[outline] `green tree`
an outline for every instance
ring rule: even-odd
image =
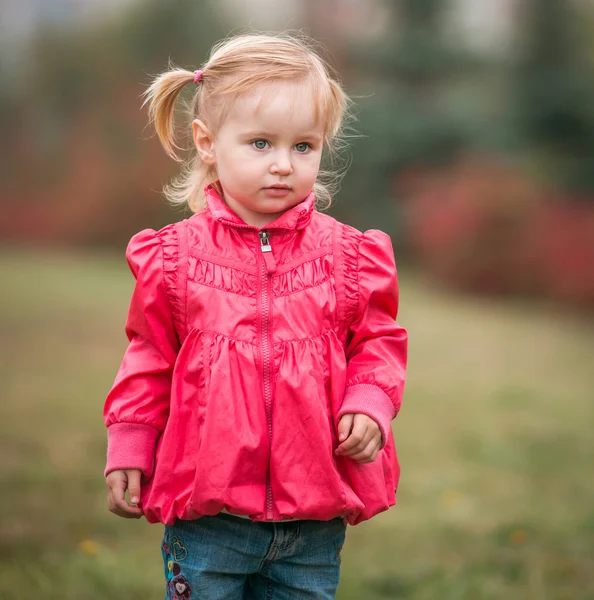
[[[575,9],[567,0],[527,0],[524,7],[525,12],[520,29],[523,44],[512,77],[515,104],[516,120],[519,130],[546,168],[562,187],[580,191],[594,190],[594,98],[593,73],[584,51],[585,46],[577,25]]]
[[[387,223],[395,223],[391,186],[397,172],[411,165],[432,164],[446,160],[468,144],[472,133],[467,120],[460,118],[446,97],[458,78],[474,64],[467,53],[449,42],[445,34],[444,20],[447,3],[440,0],[390,0],[393,22],[389,35],[373,48],[360,49],[354,59],[362,72],[358,82],[362,97],[356,100],[360,106],[360,118],[356,128],[362,136],[353,143],[353,164],[340,196],[346,198],[344,210],[354,214],[357,221],[363,223],[385,218]],[[361,198],[374,198],[373,202],[361,204]],[[374,90],[372,95],[366,96],[370,88]],[[370,206],[376,214],[369,214]]]

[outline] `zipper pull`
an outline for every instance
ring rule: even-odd
[[[269,237],[268,231],[260,231],[259,234],[261,244],[261,248],[262,252],[272,252],[272,247],[270,246]]]
[[[266,267],[267,272],[269,275],[276,272],[276,264],[270,243],[268,231],[264,230],[259,232],[260,243],[261,245],[261,249]]]

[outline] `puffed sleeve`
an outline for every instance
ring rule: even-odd
[[[356,292],[358,299],[355,312],[349,327],[346,351],[347,365],[347,379],[344,399],[338,414],[339,419],[346,413],[359,413],[366,414],[377,422],[382,433],[382,447],[387,443],[391,430],[391,422],[400,409],[405,381],[408,336],[406,330],[396,323],[398,307],[398,287],[396,266],[390,237],[381,231],[371,230],[364,233],[360,239],[357,254],[357,282]]]
[[[164,279],[163,251],[159,234],[152,230],[145,230],[132,237],[125,254],[130,268],[136,280],[125,328],[129,344],[112,388],[107,396],[104,408],[104,420],[108,430],[108,450],[105,474],[117,469],[140,468],[147,477],[152,473],[156,443],[165,426],[168,417],[172,374],[179,346]]]

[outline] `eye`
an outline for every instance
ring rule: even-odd
[[[266,140],[260,139],[259,140],[255,140],[251,143],[255,148],[259,150],[263,150],[267,147],[268,143]]]
[[[295,149],[300,153],[304,153],[305,152],[311,148],[310,144],[305,142],[302,142],[295,145]]]

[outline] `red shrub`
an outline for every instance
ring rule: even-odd
[[[465,159],[446,169],[408,172],[396,180],[397,194],[406,200],[411,248],[417,257],[422,269],[441,282],[459,288],[488,293],[537,293],[573,303],[594,306],[594,203],[571,204],[553,201],[547,191],[516,167],[484,159]]]
[[[581,305],[594,307],[594,202],[579,204],[553,204],[542,207],[535,215],[527,234],[537,262],[534,268],[539,273],[542,289],[547,295],[555,299]]]

